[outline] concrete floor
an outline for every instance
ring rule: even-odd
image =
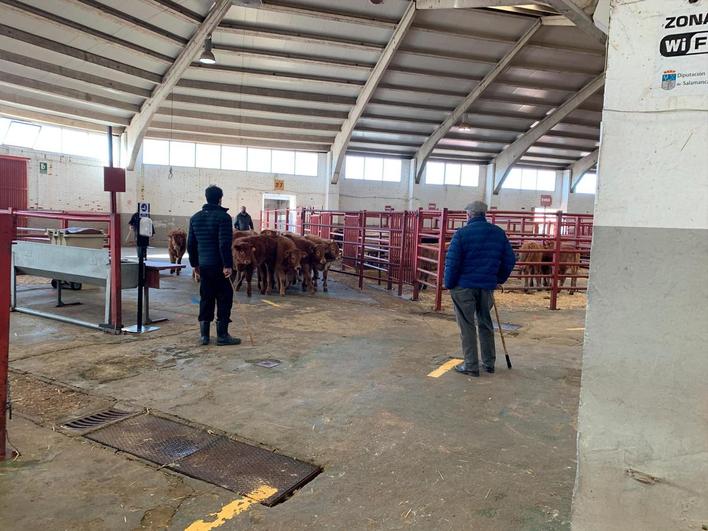
[[[170,317],[159,331],[139,336],[113,336],[22,314],[12,315],[11,364],[15,415],[10,423],[10,440],[21,452],[19,459],[0,465],[0,529],[184,529],[197,520],[215,524],[190,529],[456,529],[568,529],[575,470],[575,426],[580,376],[579,366],[584,310],[502,309],[502,320],[524,325],[518,334],[507,339],[515,369],[507,371],[500,351],[496,375],[472,379],[450,371],[437,379],[426,375],[459,351],[456,323],[447,315],[431,315],[422,303],[406,302],[371,288],[359,293],[346,278],[336,275],[329,294],[305,295],[293,292],[285,298],[237,295],[233,331],[245,340],[241,347],[196,347],[197,288],[188,275],[163,279],[163,289],[153,292],[153,315]],[[164,412],[250,440],[323,467],[323,473],[284,503],[271,508],[256,504],[231,511],[240,496],[216,486],[187,478],[85,440],[52,430],[52,426],[72,416],[117,403]],[[101,290],[66,292],[67,301],[78,297],[86,304],[57,310],[93,321],[101,316]],[[51,309],[52,291],[32,283],[19,295],[24,304]],[[272,370],[255,366],[253,361],[274,357],[283,363]],[[132,322],[133,304],[126,303],[126,322]],[[250,343],[244,317],[249,322],[254,344]],[[134,290],[123,297],[134,301]]]

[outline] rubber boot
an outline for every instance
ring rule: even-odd
[[[230,336],[228,332],[228,322],[217,321],[216,325],[217,329],[217,346],[237,345],[241,344],[241,339]]]
[[[200,344],[204,346],[209,344],[210,340],[210,322],[206,321],[200,323]]]

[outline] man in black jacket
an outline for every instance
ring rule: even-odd
[[[232,241],[231,219],[226,209],[221,206],[223,192],[219,187],[212,185],[205,190],[206,203],[201,210],[192,216],[189,226],[188,244],[189,262],[201,277],[200,292],[201,297],[199,317],[202,346],[210,343],[210,324],[214,319],[215,304],[217,308],[217,345],[238,345],[242,340],[229,336],[228,328],[233,299],[233,292],[230,278],[232,274],[233,262],[231,247]]]
[[[243,231],[253,230],[254,228],[253,222],[251,216],[247,212],[245,206],[242,206],[240,213],[236,217],[234,224],[234,227],[236,230]]]

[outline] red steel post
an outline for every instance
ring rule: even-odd
[[[400,241],[399,259],[398,276],[398,297],[402,296],[403,288],[404,264],[406,254],[405,253],[405,249],[407,241],[409,217],[409,212],[404,210],[403,214]]]
[[[414,212],[415,219],[413,245],[412,275],[413,285],[413,293],[412,300],[415,301],[419,300],[420,285],[418,279],[419,253],[420,235],[422,220],[421,209]]]
[[[557,310],[557,301],[559,290],[559,285],[560,263],[561,235],[562,212],[558,211],[556,214],[556,218],[554,234],[554,241],[553,264],[552,269],[553,273],[552,278],[552,284],[550,302],[550,310]]]
[[[9,356],[10,308],[10,300],[11,250],[14,227],[13,215],[8,213],[0,213],[0,461],[5,460],[8,456],[6,448],[7,411]]]
[[[365,210],[360,212],[359,216],[360,232],[360,244],[359,255],[360,259],[359,266],[359,288],[363,290],[364,278],[365,250],[366,230],[367,214]]]
[[[444,208],[440,217],[440,224],[438,250],[438,255],[435,302],[435,311],[441,311],[442,294],[443,288],[444,265],[446,253],[446,240],[448,217],[448,209]]]

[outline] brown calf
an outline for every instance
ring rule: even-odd
[[[252,295],[252,278],[254,270],[258,271],[259,288],[261,294],[271,293],[270,274],[274,266],[277,249],[277,242],[270,238],[255,235],[238,238],[234,238],[232,245],[233,258],[236,271],[235,276],[237,283],[234,289],[238,292],[244,280],[246,281],[247,297]]]
[[[570,289],[569,294],[574,295],[577,284],[577,277],[581,257],[580,253],[574,245],[570,244],[561,244],[559,260],[559,287],[563,288],[567,275],[571,276]],[[542,271],[544,275],[552,275],[552,264],[554,256],[554,242],[544,242],[545,251],[541,260],[550,264],[548,265],[542,265]],[[544,285],[549,286],[551,282],[544,278]]]
[[[301,267],[301,262],[306,253],[298,249],[295,243],[289,238],[283,236],[279,236],[275,239],[277,246],[277,250],[274,271],[279,290],[280,295],[284,296],[289,283],[290,276],[294,274],[296,277]]]
[[[182,229],[176,229],[168,232],[168,252],[170,263],[177,264],[182,264],[182,259],[186,251],[187,243],[187,233]],[[176,273],[176,275],[180,275],[180,269],[170,269],[170,274]]]
[[[317,244],[323,245],[325,249],[325,264],[318,264],[313,273],[313,281],[315,289],[317,285],[318,271],[322,271],[323,275],[323,291],[326,292],[328,291],[327,279],[329,270],[332,264],[340,257],[341,253],[340,249],[336,242],[331,240],[327,240],[311,234],[306,234],[305,238]]]
[[[524,282],[524,292],[529,294],[529,286],[534,288],[534,277],[536,280],[536,287],[541,287],[542,262],[544,254],[544,243],[533,241],[524,241],[519,250],[519,258],[521,274],[525,275]],[[524,262],[532,262],[529,264],[524,264]]]
[[[312,295],[316,291],[313,279],[313,273],[317,267],[326,265],[326,259],[327,245],[323,243],[318,243],[297,235],[290,233],[285,233],[284,236],[292,240],[300,251],[305,253],[301,261],[302,291],[308,290]]]

